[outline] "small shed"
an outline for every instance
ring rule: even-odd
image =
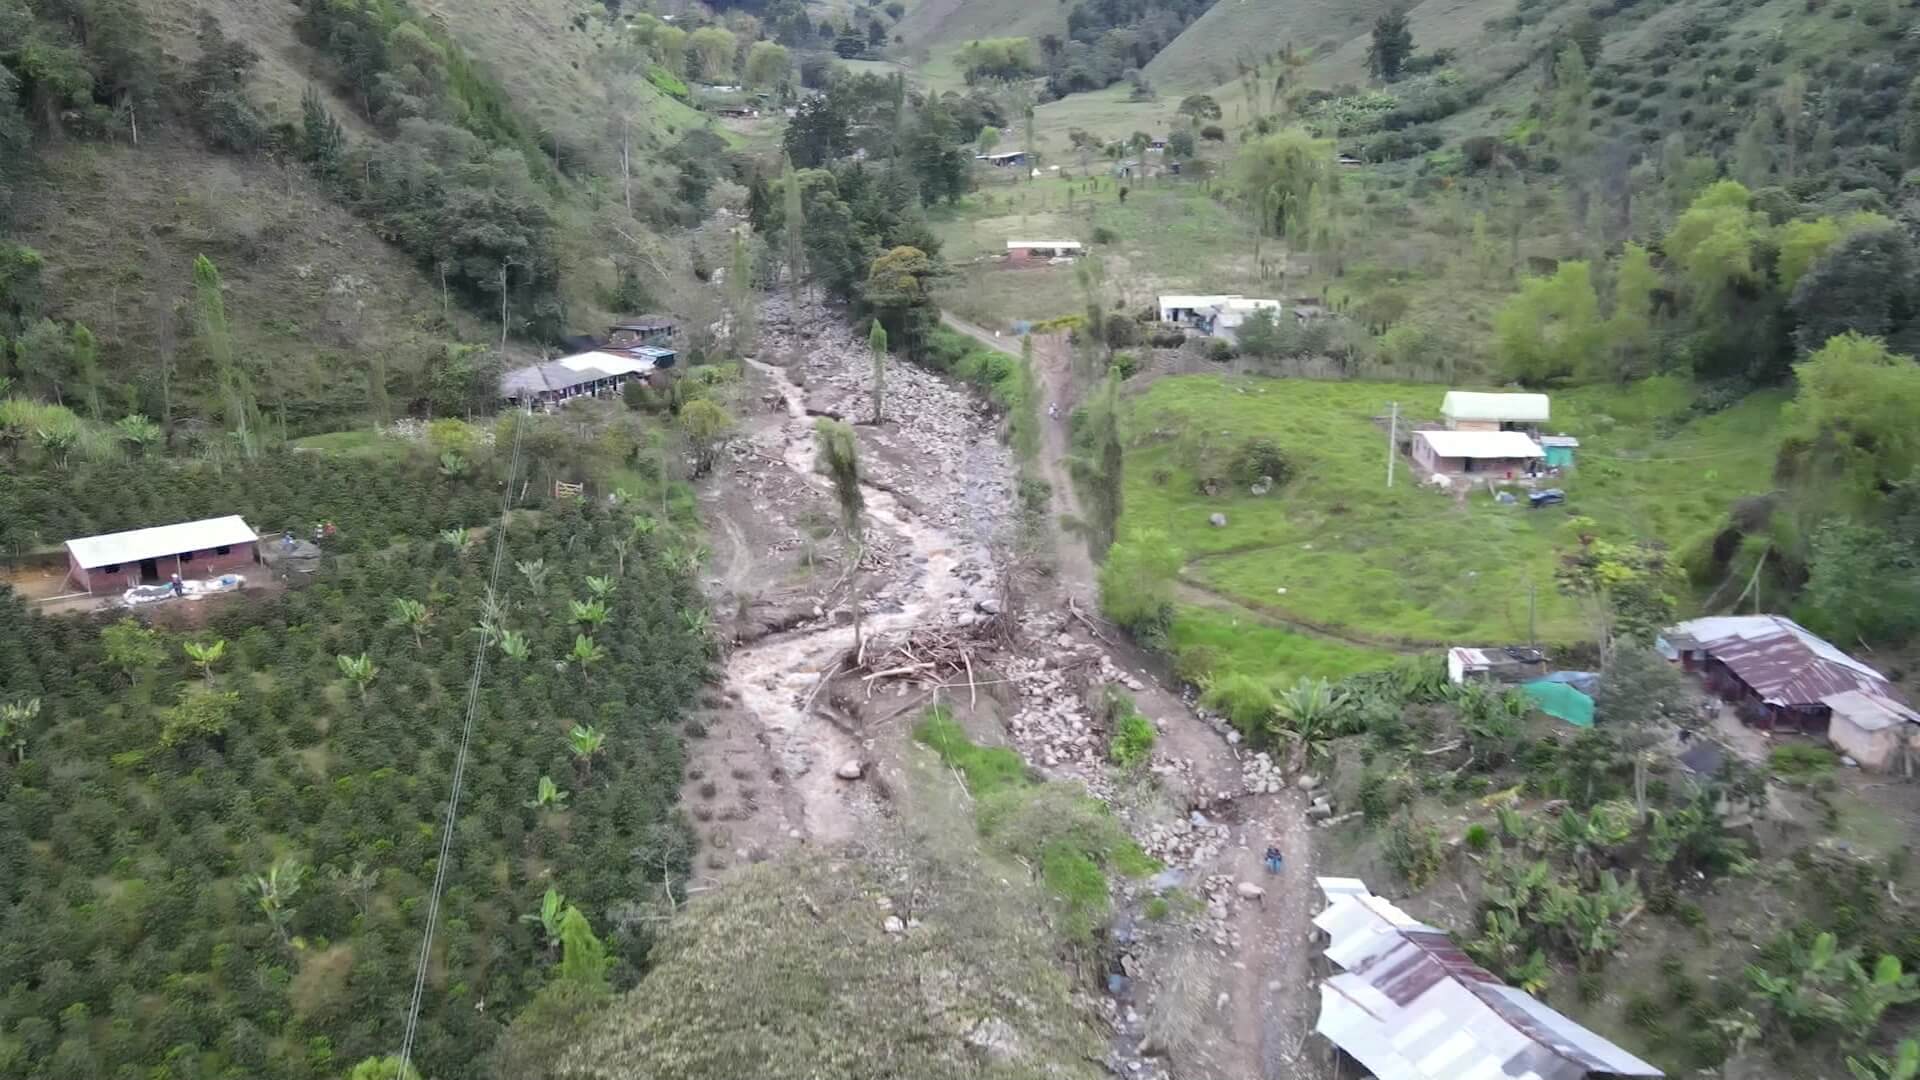
[[[1545,463],[1549,468],[1570,469],[1574,463],[1574,452],[1580,445],[1578,439],[1564,434],[1542,436],[1537,440],[1545,455]]]
[[[1492,393],[1448,391],[1443,398],[1442,415],[1447,429],[1463,431],[1518,431],[1537,433],[1539,426],[1547,422],[1550,415],[1550,403],[1547,395],[1532,393]]]
[[[671,339],[675,331],[675,324],[665,317],[647,316],[612,325],[608,331],[608,344],[617,347],[626,347],[634,345],[662,345]]]
[[[65,546],[69,556],[69,579],[89,593],[104,589],[118,591],[138,585],[160,583],[177,574],[183,577],[212,577],[242,569],[259,561],[258,536],[239,516],[228,516],[67,540]]]
[[[1520,690],[1538,710],[1576,727],[1589,728],[1594,724],[1594,699],[1568,683],[1543,678],[1524,683]]]
[[[1524,646],[1486,648],[1453,647],[1448,650],[1447,661],[1449,678],[1455,685],[1477,680],[1520,684],[1546,675],[1547,662],[1545,654],[1540,649]]]
[[[1166,294],[1158,297],[1158,321],[1170,323],[1194,323],[1213,309],[1231,300],[1240,299],[1237,294]]]
[[[975,160],[994,167],[1010,167],[1022,165],[1026,160],[1026,154],[1022,151],[1008,151],[996,153],[975,155]]]
[[[1533,470],[1544,458],[1544,452],[1529,436],[1517,431],[1481,430],[1419,430],[1414,433],[1412,445],[1414,463],[1430,475],[1493,475],[1518,476]]]

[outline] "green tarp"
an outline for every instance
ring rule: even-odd
[[[1521,690],[1539,710],[1578,727],[1592,727],[1594,722],[1594,700],[1569,684],[1542,679],[1523,684]]]

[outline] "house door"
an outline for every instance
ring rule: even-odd
[[[141,561],[139,565],[142,583],[152,583],[160,581],[160,573],[156,559],[147,559]]]

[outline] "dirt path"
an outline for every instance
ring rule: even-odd
[[[1311,928],[1313,860],[1304,793],[1291,785],[1278,792],[1242,794],[1241,755],[1178,695],[1147,675],[1134,695],[1138,707],[1161,728],[1160,751],[1193,763],[1192,776],[1206,799],[1232,795],[1230,817],[1237,817],[1230,838],[1210,865],[1194,867],[1193,879],[1219,874],[1266,890],[1260,901],[1229,900],[1225,945],[1216,945],[1217,959],[1209,992],[1220,1041],[1194,1040],[1198,1049],[1169,1061],[1173,1077],[1213,1080],[1302,1080],[1319,1075],[1305,1049],[1316,1005],[1307,963]],[[1054,521],[1078,520],[1077,501],[1068,468],[1067,417],[1077,402],[1069,346],[1062,336],[1034,337],[1034,356],[1044,434],[1039,470],[1052,487]],[[1097,571],[1083,541],[1062,528],[1056,545],[1059,587],[1088,613],[1097,610]],[[944,323],[993,348],[1017,355],[1018,346],[951,315],[942,315]],[[1149,669],[1144,657],[1109,630],[1106,649],[1121,668]],[[1281,875],[1269,877],[1263,869],[1263,853],[1269,844],[1280,846],[1287,862]],[[1047,419],[1049,405],[1058,412],[1058,420]]]

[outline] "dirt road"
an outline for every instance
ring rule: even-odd
[[[1232,836],[1211,867],[1195,867],[1194,878],[1217,873],[1266,890],[1259,902],[1234,900],[1227,923],[1227,945],[1218,947],[1209,995],[1220,1040],[1192,1039],[1187,1054],[1174,1054],[1169,1072],[1182,1080],[1302,1080],[1320,1075],[1305,1048],[1316,1006],[1308,964],[1313,896],[1314,861],[1303,792],[1291,785],[1276,793],[1241,794],[1240,755],[1178,695],[1147,675],[1135,697],[1140,709],[1162,727],[1162,751],[1194,762],[1196,781],[1208,795],[1232,794]],[[1070,452],[1066,419],[1078,401],[1069,344],[1062,335],[1034,337],[1034,359],[1043,400],[1036,407],[1045,429],[1038,471],[1051,484],[1055,523],[1078,519],[1078,506],[1067,464]],[[1097,571],[1082,539],[1061,528],[1056,543],[1059,587],[1085,610],[1097,610]],[[1018,356],[1018,343],[946,314],[944,323],[995,349]],[[1108,650],[1123,668],[1152,670],[1138,652],[1110,632]],[[1286,866],[1279,876],[1265,873],[1262,857],[1269,844],[1281,848]]]

